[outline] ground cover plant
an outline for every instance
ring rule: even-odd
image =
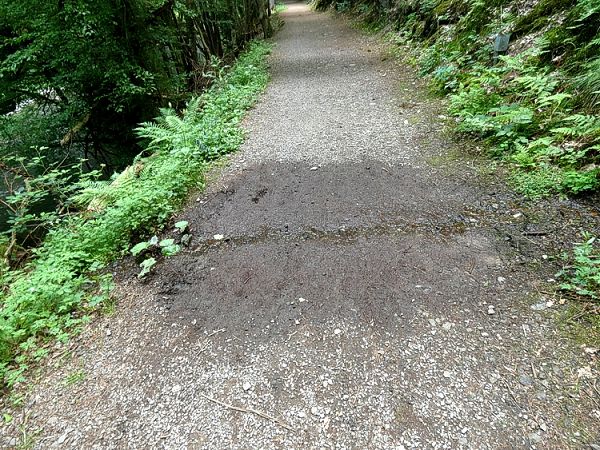
[[[243,138],[239,123],[244,113],[253,103],[269,81],[265,58],[271,46],[264,42],[253,42],[232,68],[217,71],[212,87],[203,94],[189,101],[182,112],[166,107],[155,121],[142,124],[136,131],[143,143],[144,150],[129,168],[109,180],[102,180],[92,175],[83,178],[71,187],[65,203],[78,206],[79,212],[52,215],[52,226],[42,245],[33,250],[33,258],[23,266],[10,270],[5,261],[0,269],[0,303],[2,307],[0,318],[0,375],[9,386],[20,380],[30,361],[43,357],[48,351],[46,342],[66,339],[70,333],[88,320],[87,311],[107,300],[112,278],[101,270],[112,260],[126,254],[141,237],[153,235],[160,226],[165,224],[181,204],[189,191],[202,186],[204,172],[212,161],[238,148]]]
[[[27,258],[27,250],[41,243],[51,218],[40,220],[40,212],[49,213],[66,206],[63,201],[69,197],[68,189],[83,176],[99,170],[104,179],[124,169],[142,149],[134,129],[138,123],[152,119],[161,107],[183,108],[191,93],[201,93],[239,53],[249,41],[272,33],[269,0],[249,0],[242,2],[222,0],[78,0],[51,2],[40,0],[16,1],[0,0],[0,235],[9,234],[9,244],[1,245],[4,262],[16,268]]]

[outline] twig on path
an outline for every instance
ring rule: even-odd
[[[239,407],[222,402],[216,399],[212,398],[200,393],[200,396],[208,400],[226,408],[232,410],[239,412],[253,414],[275,423],[291,432],[296,433],[296,430],[292,428],[280,419],[275,418],[255,409]]]
[[[341,366],[339,366],[331,368],[331,370],[341,370],[345,371],[349,373],[352,373],[351,370]]]
[[[521,407],[520,406],[516,398],[507,381],[504,378],[503,382],[504,381],[505,386],[507,389],[514,402],[517,407]]]
[[[299,331],[303,330],[306,326],[307,325],[303,325],[298,328],[298,329],[293,332],[289,334],[288,335],[287,341],[289,342],[291,338],[292,337],[298,333]]]
[[[582,389],[582,390],[585,394],[589,396],[593,403],[598,407],[600,407],[600,403],[599,403],[594,395],[590,393],[585,389]],[[597,389],[592,385],[591,387],[599,394]]]
[[[521,233],[525,236],[545,236],[549,234],[548,232],[542,231],[524,231]]]
[[[227,331],[223,328],[223,329],[216,330],[209,334],[207,337],[208,338],[212,337],[212,336],[222,332],[223,332]]]
[[[289,342],[291,338],[292,337],[296,334],[297,334],[299,330],[297,330],[288,335],[287,341]]]
[[[533,240],[528,238],[528,237],[525,236],[527,235],[523,235],[522,238],[533,244],[537,246],[541,246],[541,244]]]

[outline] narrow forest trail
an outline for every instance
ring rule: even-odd
[[[193,201],[180,217],[189,221],[195,240],[191,248],[163,263],[146,283],[122,275],[118,291],[121,298],[116,316],[98,319],[79,339],[71,359],[57,360],[34,389],[16,423],[25,424],[39,448],[374,449],[433,448],[565,448],[594,438],[593,400],[583,394],[590,380],[584,354],[561,336],[547,310],[533,311],[531,304],[545,305],[539,282],[546,277],[541,257],[543,236],[518,237],[526,215],[507,194],[469,181],[470,172],[450,174],[428,163],[453,145],[445,139],[435,102],[427,99],[411,71],[383,57],[378,45],[330,15],[311,12],[304,3],[290,1],[272,58],[272,81],[262,100],[246,119],[247,142],[198,201]],[[260,411],[270,419],[248,411],[235,411],[223,404]]]

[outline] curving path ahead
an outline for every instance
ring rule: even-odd
[[[247,119],[248,138],[243,148],[211,183],[205,196],[193,202],[180,217],[190,222],[195,241],[190,249],[161,265],[146,284],[122,274],[119,290],[122,299],[115,317],[99,319],[80,339],[69,358],[55,359],[25,405],[23,417],[16,418],[12,433],[23,423],[39,448],[372,449],[445,448],[564,448],[594,441],[594,404],[584,394],[589,387],[588,361],[556,332],[538,284],[554,268],[544,266],[541,255],[548,243],[540,236],[522,237],[531,214],[499,186],[477,182],[476,170],[458,162],[450,172],[438,162],[456,145],[443,136],[441,114],[411,70],[397,64],[371,39],[360,35],[339,18],[312,12],[303,2],[289,2],[272,60],[272,81],[264,97]]]

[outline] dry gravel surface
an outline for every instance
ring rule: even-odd
[[[304,3],[290,1],[271,61],[272,83],[245,123],[248,139],[240,152],[212,177],[208,190],[177,217],[190,222],[193,243],[177,256],[162,262],[146,281],[137,281],[131,260],[117,266],[117,313],[97,318],[84,333],[49,359],[11,424],[2,428],[3,447],[14,447],[24,443],[37,448],[360,449],[438,449],[599,448],[600,410],[594,350],[570,342],[557,328],[555,317],[559,306],[549,293],[555,268],[545,256],[568,232],[595,220],[593,209],[556,199],[537,206],[520,202],[492,176],[486,179],[470,161],[439,163],[459,145],[444,134],[439,101],[426,98],[424,85],[411,70],[388,56],[374,38],[362,36],[341,18],[312,12]]]

